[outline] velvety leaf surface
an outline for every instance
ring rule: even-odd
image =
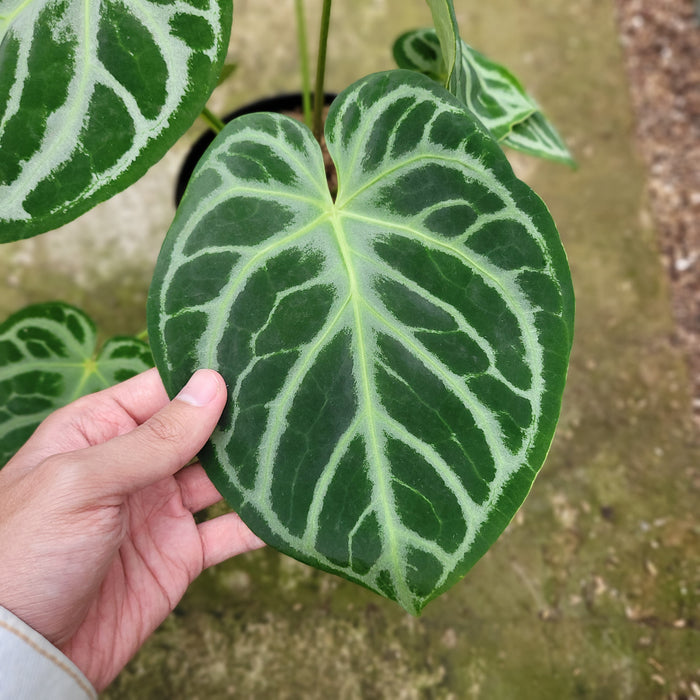
[[[405,70],[372,75],[348,88],[330,107],[325,138],[338,171],[339,189],[335,203],[328,192],[321,152],[307,127],[280,115],[253,114],[235,120],[216,138],[196,170],[161,251],[149,297],[149,333],[156,362],[170,393],[176,393],[197,366],[216,367],[227,379],[231,401],[200,459],[219,489],[258,535],[291,556],[365,585],[415,613],[464,574],[498,536],[525,497],[549,447],[558,416],[572,338],[573,296],[567,263],[554,225],[542,201],[514,175],[502,151],[452,95],[426,77]]]
[[[0,467],[4,465],[30,436],[42,420],[52,412],[77,398],[121,382],[151,367],[153,363],[148,344],[134,338],[117,337],[110,339],[96,353],[96,330],[93,322],[80,310],[59,302],[51,302],[27,307],[11,316],[0,327]]]
[[[232,6],[228,0],[147,0],[125,3],[108,0],[0,0],[0,241],[16,240],[47,231],[71,220],[134,182],[167,151],[198,115],[217,81],[229,40]]]
[[[396,62],[400,67],[420,72],[443,84],[471,110],[496,140],[512,148],[537,156],[571,165],[575,164],[565,144],[550,122],[545,118],[535,100],[526,92],[517,79],[504,67],[490,60],[458,38],[459,50],[455,54],[457,63],[453,65],[444,55],[441,45],[446,42],[452,48],[452,41],[444,40],[438,31],[431,29],[421,29],[405,33],[396,42],[393,49]]]

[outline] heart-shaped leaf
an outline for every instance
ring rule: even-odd
[[[395,71],[369,76],[350,87],[331,105],[325,137],[338,172],[339,190],[335,203],[329,194],[321,151],[306,127],[284,116],[257,113],[234,120],[222,131],[199,163],[161,251],[149,297],[149,333],[157,366],[170,393],[175,394],[197,366],[217,367],[227,379],[231,399],[217,430],[199,457],[216,485],[251,528],[268,543],[301,560],[367,586],[414,613],[464,575],[505,527],[526,495],[550,445],[559,411],[572,337],[573,295],[567,262],[553,222],[541,200],[515,176],[500,148],[448,92],[417,72]]]
[[[230,0],[149,0],[121,4],[104,0],[6,0],[0,4],[0,242],[29,237],[64,224],[138,180],[193,122],[216,84],[228,45],[232,10]]]
[[[443,84],[471,110],[496,140],[514,149],[534,155],[574,166],[575,162],[563,141],[549,121],[545,118],[536,102],[524,89],[515,76],[502,66],[490,60],[468,45],[456,35],[458,50],[449,52],[455,55],[456,65],[445,56],[442,47],[443,42],[452,48],[454,42],[442,38],[441,33],[433,29],[421,29],[408,32],[398,38],[393,49],[395,60],[400,67],[420,72]]]
[[[146,343],[131,337],[115,337],[105,343],[97,354],[95,323],[80,310],[59,302],[31,305],[13,315],[0,325],[0,466],[4,465],[30,436],[39,424],[52,412],[79,397],[116,384],[149,368],[153,364],[149,347]]]

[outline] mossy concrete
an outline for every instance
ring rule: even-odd
[[[327,698],[635,698],[700,697],[698,510],[700,448],[691,424],[687,369],[676,348],[667,289],[644,196],[644,174],[633,143],[633,122],[610,3],[591,0],[480,3],[455,0],[462,33],[474,45],[510,66],[537,97],[572,147],[581,167],[577,170],[513,155],[515,169],[549,203],[570,259],[577,297],[576,338],[561,422],[551,453],[528,499],[505,534],[459,585],[431,604],[419,619],[368,592],[268,550],[241,556],[201,575],[180,605],[105,694],[109,698]],[[153,261],[172,214],[171,187],[180,159],[203,126],[197,124],[178,146],[136,186],[63,230],[3,248],[0,270],[7,280],[0,310],[6,314],[31,301],[59,297],[88,308],[106,333],[139,331],[145,324],[143,306]],[[252,98],[297,88],[291,1],[237,0],[232,53],[240,70],[211,100],[215,110],[227,111]],[[400,31],[429,23],[429,12],[420,0],[359,0],[335,3],[328,87],[336,90],[369,72],[392,67],[389,42]],[[309,19],[315,21],[320,2],[308,2]]]

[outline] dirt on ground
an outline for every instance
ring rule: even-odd
[[[700,2],[689,0],[616,0],[619,29],[637,122],[637,137],[639,148],[648,168],[648,190],[662,257],[669,276],[677,328],[675,340],[682,345],[688,357],[692,382],[693,412],[696,423],[700,426]]]

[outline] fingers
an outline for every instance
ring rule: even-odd
[[[52,455],[75,451],[104,442],[129,431],[149,418],[168,404],[169,399],[156,369],[151,369],[115,386],[81,398],[54,412],[38,427],[34,434],[17,453],[8,465],[9,471],[16,470],[20,473],[24,473]]]
[[[196,513],[222,500],[222,496],[214,486],[203,468],[200,464],[194,464],[179,471],[176,475],[176,479],[180,487],[182,500],[184,507],[192,513]]]
[[[265,543],[260,539],[247,527],[236,513],[227,513],[198,525],[203,551],[203,569],[213,566],[239,554],[263,547]]]
[[[161,379],[156,368],[152,368],[123,382],[84,399],[99,398],[117,405],[122,411],[130,416],[135,424],[140,425],[168,404],[169,400]]]
[[[215,565],[236,555],[262,547],[265,543],[252,532],[243,522],[237,513],[230,512],[199,524],[198,528],[203,552],[203,569]],[[195,464],[180,471],[176,476],[181,489],[183,504],[189,511],[195,513],[223,499],[208,477],[201,465]]]
[[[96,486],[100,485],[110,494],[133,492],[173,474],[197,454],[211,434],[224,407],[227,395],[226,386],[222,377],[213,370],[198,370],[177,397],[143,423],[127,433],[83,451],[83,456],[88,464]]]

